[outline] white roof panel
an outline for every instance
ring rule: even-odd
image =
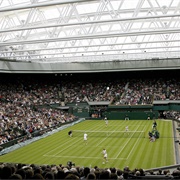
[[[34,1],[28,0],[13,0],[9,1],[5,0],[1,0],[0,7],[0,58],[13,59],[20,61],[27,61],[47,63],[48,62],[65,62],[68,56],[68,62],[73,62],[84,61],[88,62],[97,61],[129,60],[150,59],[155,57],[164,58],[180,58],[180,46],[179,42],[180,38],[180,0],[168,0],[164,1],[160,0],[100,0],[96,1],[92,0],[43,0],[38,0]]]

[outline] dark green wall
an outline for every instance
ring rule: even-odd
[[[89,117],[89,112],[75,112],[72,114],[78,117],[81,118]]]
[[[180,104],[170,103],[166,104],[158,104],[153,106],[153,111],[168,111],[172,110],[176,111],[180,111]]]
[[[169,106],[169,110],[180,111],[180,105],[174,104],[170,104]]]
[[[170,109],[169,110],[169,105],[167,104],[165,105],[154,105],[153,110],[156,111],[169,111]]]
[[[115,112],[111,111],[113,112],[107,112],[107,114],[106,114],[108,118],[108,119],[115,120],[124,120],[126,115],[129,117],[129,120],[144,120],[148,118],[149,115],[150,117],[150,119],[158,118],[158,112]]]

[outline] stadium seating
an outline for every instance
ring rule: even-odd
[[[164,171],[160,174],[159,175],[159,171],[155,172],[146,172],[142,169],[127,169],[126,167],[122,170],[113,167],[113,168],[109,167],[105,168],[100,168],[96,166],[92,168],[88,167],[71,166],[59,164],[60,165],[46,165],[24,164],[20,164],[22,163],[16,164],[11,163],[5,164],[7,163],[1,163],[0,166],[0,179],[40,179],[69,179],[70,177],[74,179],[160,179],[179,179],[180,177],[180,173],[179,168],[177,168],[171,172],[168,170]]]
[[[113,103],[117,105],[124,104],[151,104],[153,100],[163,100],[167,98],[167,92],[163,90],[168,88],[168,98],[174,100],[180,100],[180,95],[177,89],[180,89],[179,84],[176,79],[170,80],[155,79],[147,81],[132,79],[117,81],[117,80],[109,82],[110,81],[85,81],[68,83],[65,80],[60,88],[57,81],[48,80],[39,82],[31,79],[28,84],[23,78],[21,81],[15,79],[13,83],[7,80],[2,82],[0,86],[0,127],[1,125],[0,134],[1,145],[9,142],[22,136],[26,135],[25,140],[29,138],[33,138],[31,134],[36,131],[50,128],[51,129],[56,128],[58,124],[75,121],[76,117],[62,110],[58,110],[52,109],[49,105],[58,103],[64,106],[66,103],[90,101],[111,101],[113,97]],[[49,166],[45,168],[49,172],[53,173],[56,178],[61,171],[65,179],[65,174],[75,172],[80,179],[83,176],[78,167],[73,167],[74,171],[68,167],[52,166],[54,167]],[[141,177],[131,173],[132,171],[128,172],[128,178],[149,179],[170,179],[174,177],[180,177],[178,175],[179,170],[177,170],[176,175],[170,173],[167,175],[149,175],[148,173]],[[170,112],[164,112],[165,117],[179,120],[180,116],[179,112],[172,111]],[[3,173],[8,170],[8,166],[17,166],[12,164],[1,163],[1,179],[3,179]],[[30,165],[22,165],[21,169],[35,172],[35,168]],[[41,175],[45,178],[46,171],[44,169]],[[92,168],[90,173],[94,173],[97,169]],[[100,174],[101,172],[108,169],[99,169]],[[18,166],[13,170],[17,173]],[[123,172],[124,177],[127,172]],[[42,169],[44,166],[38,168]]]

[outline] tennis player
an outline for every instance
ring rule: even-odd
[[[155,120],[154,121],[152,127],[153,130],[157,130],[157,124]]]
[[[106,128],[108,125],[108,120],[106,115],[104,119],[105,120]]]
[[[87,137],[88,137],[87,133],[84,133],[84,141],[87,146]]]
[[[71,129],[68,133],[69,136],[72,137],[72,131]]]
[[[107,157],[108,157],[106,149],[103,149],[102,153],[103,155],[103,164],[105,164],[105,162],[108,162]]]
[[[125,133],[129,134],[129,129],[127,125],[125,128]]]

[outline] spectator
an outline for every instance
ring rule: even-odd
[[[96,175],[93,173],[89,173],[87,176],[86,180],[95,179],[96,179]]]
[[[85,180],[90,172],[90,168],[89,167],[85,167],[83,171],[83,177],[82,175],[81,180]]]

